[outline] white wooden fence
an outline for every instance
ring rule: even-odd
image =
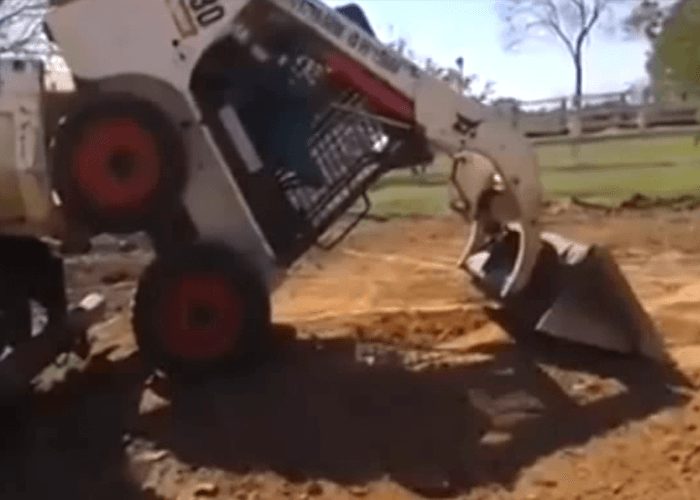
[[[650,129],[700,126],[700,103],[679,99],[672,102],[656,102],[647,95],[635,96],[630,92],[584,95],[579,106],[574,106],[573,99],[569,97],[532,101],[503,100],[495,103],[502,114],[527,135],[534,138],[560,137],[565,136],[570,138],[595,135],[609,131],[626,131],[639,133]]]

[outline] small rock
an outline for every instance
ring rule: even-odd
[[[138,249],[138,248],[137,244],[131,241],[125,240],[121,240],[118,244],[118,250],[121,252],[125,253],[129,253],[134,251]]]
[[[614,485],[612,489],[613,494],[620,494],[624,487],[624,483],[618,483]]]
[[[557,486],[558,485],[558,481],[554,479],[548,478],[540,478],[535,481],[536,484],[543,487],[549,488],[553,488]]]
[[[160,460],[164,458],[168,454],[167,450],[148,450],[138,454],[135,458],[142,462],[155,462]]]
[[[510,433],[497,430],[493,430],[488,432],[481,437],[480,444],[487,446],[499,446],[511,441],[512,437]]]
[[[427,497],[443,497],[450,496],[455,494],[455,488],[450,482],[439,474],[434,474],[428,473],[426,474],[419,474],[415,477],[410,478],[406,485],[417,494]]]
[[[590,395],[597,395],[601,393],[603,389],[603,386],[601,382],[596,380],[583,380],[574,384],[572,388],[574,392],[581,393],[586,393]]]
[[[147,387],[143,392],[139,404],[139,415],[145,415],[162,409],[166,407],[170,404],[168,400],[164,398],[153,390]]]
[[[82,298],[78,305],[71,308],[69,312],[68,319],[69,327],[75,331],[82,331],[86,330],[95,324],[103,320],[107,310],[107,305],[105,296],[98,293],[92,293]]]
[[[116,270],[106,274],[101,277],[101,282],[106,285],[114,285],[128,280],[130,276],[126,271],[120,270]]]
[[[195,497],[200,496],[213,496],[217,494],[219,490],[218,486],[216,484],[208,482],[204,482],[199,484],[194,488],[193,493]]]
[[[357,486],[352,486],[348,489],[351,494],[355,496],[361,497],[366,496],[369,492],[368,488],[364,486],[355,485]]]

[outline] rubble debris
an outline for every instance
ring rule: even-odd
[[[101,279],[102,284],[107,285],[113,285],[128,281],[131,277],[129,273],[123,270],[114,270],[107,273],[102,276]]]
[[[217,495],[219,491],[219,487],[215,483],[207,482],[203,482],[196,485],[193,491],[194,497],[209,497]]]
[[[138,454],[136,458],[142,462],[146,462],[150,463],[159,461],[168,455],[168,450],[160,450],[150,450],[144,451]]]
[[[120,240],[118,243],[118,251],[122,253],[130,253],[136,251],[139,247],[137,243],[133,241],[127,240]]]
[[[369,491],[367,487],[358,485],[353,485],[348,488],[348,491],[353,495],[359,497],[363,497],[367,495],[368,495]]]
[[[357,362],[372,366],[376,365],[387,366],[402,366],[404,362],[403,355],[394,348],[382,344],[363,342],[358,342],[355,347],[355,358]]]
[[[98,293],[90,293],[83,298],[76,307],[72,308],[69,312],[69,323],[71,327],[77,331],[84,330],[104,319],[107,305],[105,296]]]

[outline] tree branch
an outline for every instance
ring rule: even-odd
[[[539,35],[542,30],[561,43],[570,55],[576,70],[576,94],[580,94],[582,77],[582,57],[584,44],[590,37],[593,30],[614,0],[497,0],[506,6],[500,8],[500,14],[507,27],[506,35],[514,39],[508,46],[509,48],[525,40],[530,36]]]
[[[38,53],[50,54],[52,52],[50,43],[45,39],[42,28],[43,17],[48,5],[47,0],[0,0],[0,53],[24,54],[23,55]]]
[[[587,15],[586,8],[586,4],[584,0],[571,0],[578,9],[579,11],[580,26],[583,27],[586,25]]]
[[[577,53],[580,53],[581,48],[584,42],[588,36],[591,30],[600,17],[602,12],[603,2],[600,0],[596,0],[594,5],[593,10],[591,17],[586,21],[584,18],[584,22],[582,25],[582,29],[577,38],[576,43],[576,47]]]
[[[7,24],[19,16],[27,15],[29,12],[33,15],[41,15],[46,7],[46,2],[38,1],[28,4],[25,2],[18,2],[15,4],[6,0],[0,4],[0,11],[8,8],[8,12],[0,13],[0,30],[2,30],[3,26]]]
[[[563,30],[559,24],[555,23],[549,20],[544,24],[547,26],[553,31],[556,36],[560,38],[572,56],[576,55],[575,54],[575,49],[573,43]]]

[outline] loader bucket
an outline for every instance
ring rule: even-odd
[[[619,353],[640,355],[664,362],[669,359],[652,320],[641,305],[621,271],[608,251],[598,246],[580,244],[552,233],[541,235],[543,248],[528,286],[515,296],[499,299],[506,315],[519,326],[565,340]],[[510,268],[514,252],[513,241],[506,239],[471,257],[466,261],[470,272],[476,279],[476,285],[492,297],[500,282]]]

